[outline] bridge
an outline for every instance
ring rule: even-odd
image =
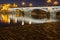
[[[34,9],[39,9],[43,10],[47,12],[50,12],[50,18],[52,18],[56,17],[56,13],[55,12],[59,10],[60,10],[60,6],[52,6],[50,7],[25,7],[15,8],[11,8],[8,10],[13,10],[11,11],[18,9],[24,11],[24,12],[26,16],[29,15],[31,16],[31,11]]]
[[[24,14],[26,15],[24,15],[22,24],[24,24],[24,21],[28,22],[28,20],[30,25],[32,23],[30,22],[35,23],[42,23],[49,22],[53,22],[54,21],[55,23],[56,19],[55,21],[56,16],[56,12],[60,10],[60,6],[51,6],[49,7],[23,7],[15,8],[11,8],[8,10],[14,11],[18,9],[24,11]],[[35,9],[38,9],[43,10],[50,13],[50,19],[49,20],[45,19],[41,20],[43,19],[32,19],[31,16],[31,11]],[[19,18],[17,19],[19,19],[23,18],[21,17]],[[28,15],[29,15],[29,16],[28,17]]]

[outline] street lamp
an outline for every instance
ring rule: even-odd
[[[56,1],[52,4],[57,5],[58,3],[58,1]]]
[[[4,7],[3,5],[1,10],[8,10],[10,8],[10,4],[5,4]]]
[[[19,6],[15,3],[14,2],[13,7],[17,7]]]
[[[51,0],[47,0],[47,7],[51,2]]]
[[[30,7],[34,5],[32,4],[31,2],[29,5]]]
[[[47,0],[47,3],[50,3],[51,1],[52,0]]]
[[[22,6],[25,6],[26,3],[24,2],[22,2]]]

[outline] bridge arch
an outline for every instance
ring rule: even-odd
[[[47,18],[48,8],[44,8],[40,7],[42,8],[38,7],[33,7],[35,8],[31,7],[31,8],[28,7],[26,12],[25,15],[25,16],[29,17],[27,16],[32,17],[31,13],[32,14],[31,12],[34,10],[39,10],[44,12],[41,13],[45,12],[46,17],[44,18]],[[44,19],[43,17],[42,19]]]

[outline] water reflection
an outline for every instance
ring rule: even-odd
[[[56,17],[59,21],[60,19],[60,11],[57,11],[56,13]]]
[[[31,13],[31,17],[35,19],[42,19],[47,18],[47,12],[43,10],[39,9],[33,9]]]

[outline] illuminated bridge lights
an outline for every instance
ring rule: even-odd
[[[2,15],[2,21],[5,21],[5,22],[11,23],[11,21],[10,20],[12,19],[12,20],[14,20],[14,23],[17,23],[17,22],[19,20],[19,21],[22,21],[22,24],[21,25],[24,25],[24,22],[27,22],[27,23],[32,24],[32,23],[46,23],[46,22],[56,22],[57,21],[57,19],[55,19],[56,18],[56,12],[57,10],[60,10],[60,6],[54,6],[54,7],[24,7],[24,8],[22,7],[22,8],[11,8],[9,10],[11,10],[11,14],[8,14],[8,15],[6,14],[6,15]],[[32,15],[36,16],[36,18],[32,17]],[[49,21],[47,17],[49,16]],[[23,10],[22,12],[21,10]],[[48,16],[47,14],[49,14]],[[36,9],[38,9],[36,10]],[[37,11],[37,10],[39,10]],[[17,13],[15,14],[15,13]],[[11,16],[9,17],[9,16]],[[47,9],[46,8],[47,8]],[[54,9],[53,8],[54,8]],[[20,11],[19,11],[20,10]],[[34,10],[34,11],[33,10]],[[13,12],[14,11],[14,12]],[[33,11],[33,12],[32,11]],[[48,13],[49,12],[49,13]],[[39,13],[39,14],[38,14]],[[58,13],[57,13],[58,14]],[[20,16],[19,16],[20,15]],[[38,15],[39,15],[39,16]],[[60,15],[59,15],[60,16]],[[38,16],[38,17],[37,16]],[[41,17],[41,18],[40,18]]]
[[[22,17],[22,25],[24,25],[24,17]]]

